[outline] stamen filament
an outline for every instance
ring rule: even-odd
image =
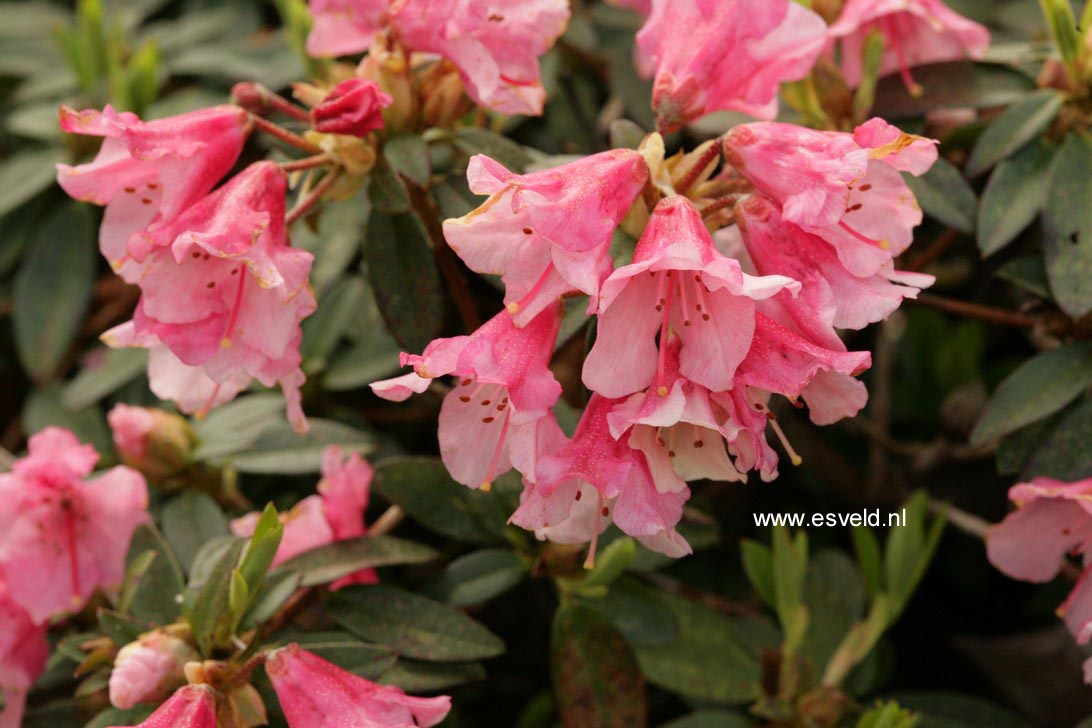
[[[803,461],[802,457],[794,450],[778,422],[775,416],[772,412],[767,412],[766,416],[771,426],[793,464],[797,466],[801,465]]]
[[[70,504],[65,504],[64,510],[65,518],[66,537],[68,541],[70,562],[70,576],[72,584],[73,603],[80,602],[80,573],[78,560],[79,556],[78,545],[76,535],[75,521]]]
[[[595,523],[588,553],[583,566],[587,570],[594,569],[598,538],[600,533],[603,507],[603,499],[601,494],[598,494],[598,502],[596,508]]]
[[[495,476],[501,453],[506,439],[511,413],[511,409],[507,409],[505,415],[497,445],[490,465],[486,477],[478,488],[483,492],[489,492],[491,488],[492,482]]]
[[[661,396],[666,396],[668,392],[665,382],[667,340],[670,314],[673,296],[669,293],[660,299],[665,301],[662,305],[662,317],[660,334],[658,346],[657,393]],[[661,275],[661,289],[664,289],[665,277]]]
[[[239,281],[233,306],[222,338],[220,344],[221,348],[230,348],[232,341],[232,336],[236,325],[242,302],[244,289],[247,276],[245,270],[239,277]]]
[[[519,312],[522,308],[526,307],[529,303],[541,290],[550,276],[555,270],[552,260],[546,267],[540,277],[533,286],[530,291],[517,302],[508,303],[506,309],[513,315]]]

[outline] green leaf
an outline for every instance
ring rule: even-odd
[[[514,488],[510,488],[508,480],[498,479],[489,493],[471,489],[453,481],[440,459],[425,457],[403,457],[385,460],[377,466],[371,488],[386,500],[401,507],[411,518],[433,531],[463,541],[486,543],[502,541],[507,520],[518,497],[518,481],[513,482]]]
[[[827,549],[816,554],[808,565],[803,595],[803,600],[808,610],[809,620],[802,651],[818,674],[826,665],[850,629],[864,615],[866,600],[860,576],[853,562],[841,551]]]
[[[1038,142],[1023,149],[1013,156],[1000,162],[985,187],[979,208],[977,238],[981,256],[986,257],[1000,250],[1014,240],[1042,211],[1046,204],[1051,164],[1055,150],[1053,146],[1044,142]]]
[[[427,187],[431,173],[428,146],[420,135],[407,133],[393,136],[384,141],[383,154],[388,163],[394,171],[421,187]]]
[[[890,119],[919,117],[941,108],[985,108],[1005,106],[1020,101],[1037,87],[1032,79],[1007,65],[955,61],[920,66],[913,69],[914,78],[923,88],[924,93],[917,97],[909,95],[899,74],[892,74],[880,80],[877,86],[876,99],[872,114]]]
[[[611,584],[605,596],[590,603],[610,619],[631,645],[638,647],[662,645],[676,638],[679,631],[675,615],[669,604],[662,599],[659,592],[631,576],[624,576]]]
[[[460,607],[481,604],[507,591],[521,582],[527,576],[529,564],[512,550],[497,548],[480,550],[460,557],[449,564],[441,575],[427,590],[428,595],[441,600],[453,606]]]
[[[869,594],[873,596],[883,590],[882,559],[879,544],[875,535],[868,526],[853,526],[851,533],[853,544],[859,567]]]
[[[951,163],[941,156],[934,164],[930,170],[918,178],[906,172],[903,177],[925,213],[948,226],[965,233],[974,233],[977,211],[977,200],[974,192],[960,171]]]
[[[904,505],[905,525],[889,529],[885,557],[885,578],[886,592],[891,601],[887,624],[893,624],[908,604],[924,574],[943,533],[946,517],[942,515],[934,518],[931,524],[927,524],[928,508],[928,497],[924,491],[917,491]]]
[[[567,728],[594,726],[605,728],[628,728],[647,724],[647,708],[644,691],[644,680],[632,651],[624,638],[610,622],[593,609],[574,603],[562,603],[555,614],[551,634],[551,674],[562,724]]]
[[[335,201],[324,208],[318,220],[318,228],[313,233],[306,221],[300,221],[292,230],[294,246],[309,250],[315,257],[309,280],[322,301],[328,295],[332,283],[345,272],[351,262],[361,251],[372,203],[365,189],[347,199]]]
[[[370,175],[369,195],[375,210],[391,214],[402,213],[409,211],[409,199],[402,181],[394,171],[385,161],[381,160],[373,169]]]
[[[1074,399],[1092,383],[1092,344],[1085,342],[1074,342],[1027,360],[1001,383],[986,406],[970,437],[971,444],[978,446],[1010,433],[1059,410]]]
[[[118,608],[122,613],[129,614],[141,621],[162,625],[176,621],[181,613],[180,600],[184,587],[184,576],[182,570],[163,535],[151,525],[143,525],[134,532],[130,543],[126,562],[131,566],[139,561],[143,562],[138,570],[129,573],[119,599]]]
[[[365,255],[368,278],[374,293],[376,302],[391,334],[409,351],[422,351],[429,342],[438,336],[444,317],[444,302],[441,285],[431,249],[415,216],[405,213],[391,215],[375,210],[370,217]]]
[[[720,710],[701,710],[662,725],[661,728],[752,728],[757,725],[752,719],[744,715]]]
[[[28,436],[33,434],[49,426],[56,426],[71,430],[82,442],[90,443],[100,452],[110,452],[113,447],[112,436],[100,408],[96,406],[91,406],[81,410],[72,410],[65,407],[62,401],[62,389],[59,384],[45,388],[33,390],[23,410],[23,427]]]
[[[146,349],[138,348],[128,348],[114,349],[107,347],[99,347],[87,356],[86,363],[74,379],[65,386],[62,399],[66,407],[75,410],[83,409],[110,395],[142,374],[147,368],[148,353]]]
[[[48,216],[33,240],[27,256],[15,279],[13,319],[16,349],[25,370],[37,381],[48,381],[56,375],[71,347],[90,301],[95,275],[95,255],[90,214],[86,208],[75,203],[66,203]]]
[[[55,163],[62,161],[59,151],[56,147],[17,152],[0,163],[0,216],[15,209],[52,185],[56,178]],[[65,228],[53,223],[50,228],[59,237],[47,238],[39,247],[46,247],[51,253],[55,254],[61,251]],[[76,203],[68,203],[64,208],[77,207]],[[84,224],[75,222],[70,219],[70,224],[75,225]]]
[[[240,623],[242,630],[250,629],[271,619],[280,609],[299,589],[301,585],[301,575],[293,572],[277,572],[269,575],[262,591],[256,595]]]
[[[399,658],[394,666],[385,672],[379,680],[380,683],[395,685],[412,694],[445,690],[469,682],[483,681],[486,677],[486,670],[480,662],[472,661],[435,663],[403,658]]]
[[[347,451],[367,453],[373,448],[373,441],[370,435],[355,428],[338,422],[316,418],[308,418],[310,429],[306,435],[299,435],[281,415],[267,424],[257,438],[238,450],[215,460],[220,463],[229,465],[240,472],[271,474],[308,474],[320,471],[324,452],[329,445],[336,445]],[[202,444],[195,453],[195,459],[204,459],[208,457],[207,443],[215,447],[216,443],[202,439]]]
[[[628,119],[615,119],[611,124],[609,130],[610,145],[612,149],[628,148],[636,150],[647,135],[647,132],[634,122]]]
[[[456,131],[454,140],[455,146],[468,155],[483,154],[497,161],[513,172],[521,172],[531,162],[531,158],[524,148],[510,140],[506,137],[486,129],[474,127],[465,127]]]
[[[769,606],[776,606],[776,589],[773,570],[773,554],[769,547],[759,542],[747,539],[740,542],[741,556],[745,573],[758,594]]]
[[[438,557],[438,553],[430,547],[402,539],[384,535],[358,538],[339,541],[304,552],[282,563],[275,569],[274,573],[297,572],[301,577],[300,586],[304,587],[330,583],[362,569],[397,565],[425,563]]]
[[[223,642],[228,636],[230,626],[229,601],[232,578],[246,542],[241,539],[233,539],[223,551],[213,566],[207,578],[196,594],[187,614],[188,620],[193,630],[194,638],[202,655],[209,656],[214,646]]]
[[[1065,64],[1072,69],[1079,69],[1079,61],[1081,53],[1081,40],[1077,27],[1077,23],[1069,0],[1039,0],[1053,40]]]
[[[1079,318],[1092,309],[1092,286],[1087,284],[1092,278],[1092,205],[1088,204],[1092,196],[1092,176],[1087,171],[1092,168],[1092,140],[1082,134],[1071,133],[1062,144],[1052,166],[1048,199],[1043,217],[1044,247],[1047,271],[1051,289],[1059,306],[1072,317]]]
[[[149,717],[157,706],[151,705],[140,705],[127,710],[123,710],[111,707],[98,713],[91,721],[85,724],[83,728],[109,728],[115,726],[134,726],[139,724]]]
[[[1010,260],[995,271],[995,275],[1000,278],[1016,285],[1044,299],[1050,298],[1049,283],[1047,277],[1044,258],[1040,255],[1029,255]]]
[[[277,636],[288,642],[296,642],[303,648],[340,667],[374,680],[393,666],[397,658],[396,653],[391,649],[368,644],[343,631],[327,631],[307,633],[299,633],[289,630]]]
[[[256,523],[254,531],[249,539],[240,559],[238,571],[246,588],[245,606],[238,611],[239,615],[249,604],[249,595],[257,593],[261,587],[278,549],[284,532],[284,526],[280,521],[277,509],[271,504],[267,504]]]
[[[1087,398],[1075,408],[1064,415],[1043,442],[1024,470],[1026,477],[1044,476],[1071,481],[1092,477],[1092,449],[1087,446],[1092,440],[1092,398]]]
[[[99,626],[103,633],[110,638],[119,646],[123,646],[138,639],[140,635],[150,628],[149,624],[140,622],[114,611],[100,608],[97,614]]]
[[[743,703],[752,701],[758,693],[760,676],[759,658],[761,649],[776,649],[777,633],[767,621],[737,621],[698,603],[670,594],[661,594],[663,598],[673,611],[679,628],[678,637],[660,645],[635,647],[642,672],[651,683],[690,698],[726,703]]]
[[[166,502],[161,513],[161,522],[164,535],[173,548],[183,569],[189,572],[197,553],[204,544],[217,537],[228,535],[229,531],[227,518],[213,499],[204,493],[193,490],[188,490]]]
[[[1053,89],[1044,89],[1028,95],[1025,99],[1009,108],[992,121],[977,142],[966,167],[967,174],[973,177],[985,171],[1000,161],[1010,156],[1026,144],[1042,134],[1050,125],[1061,109],[1063,98],[1062,94]]]
[[[940,692],[901,692],[884,696],[896,701],[900,706],[919,714],[921,718],[915,728],[982,728],[987,725],[991,728],[1026,728],[1027,723],[1012,711],[980,698],[963,694]]]
[[[324,371],[323,384],[326,389],[332,391],[342,391],[360,388],[394,373],[400,369],[399,356],[401,348],[393,338],[386,336],[384,341],[374,343],[368,342],[355,344],[350,348],[334,355]],[[376,333],[386,334],[385,328],[381,325],[376,328]],[[368,300],[368,304],[374,306],[374,302]]]
[[[456,609],[413,593],[386,586],[349,586],[331,595],[326,604],[330,616],[344,628],[368,641],[390,646],[406,657],[445,662],[473,660],[496,656],[504,652],[504,643],[485,627]]]
[[[317,311],[302,323],[303,340],[300,350],[303,361],[303,368],[309,374],[325,369],[327,358],[334,349],[353,322],[354,317],[367,293],[367,286],[359,276],[349,275],[337,281],[321,299]]]

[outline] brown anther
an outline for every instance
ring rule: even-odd
[[[464,379],[460,382],[461,386],[467,386],[471,384],[472,383],[472,379],[468,378]]]
[[[602,511],[602,515],[604,516],[608,516],[609,514],[609,507],[603,507]]]
[[[147,188],[151,190],[155,190],[159,188],[159,187],[158,183],[147,183]]]
[[[483,406],[487,406],[491,404],[491,400],[483,400],[480,404]]]
[[[215,281],[211,281],[207,283],[207,288],[211,288],[210,289],[215,287]]]
[[[136,188],[132,187],[125,187],[124,190],[127,193],[134,193],[136,192]]]
[[[495,419],[493,416],[489,416],[482,419],[482,422],[486,424],[492,423]]]
[[[196,259],[201,257],[201,253],[198,251],[196,251],[192,253],[192,257]]]
[[[710,319],[710,315],[706,313],[702,313],[704,314],[702,315],[703,321],[709,321]]]
[[[859,188],[860,191],[865,192],[871,189],[872,185],[866,183]]]
[[[579,501],[581,499],[582,495],[582,491],[578,490],[574,498],[575,501]]]
[[[692,324],[691,320],[688,319],[684,321],[684,327],[690,327],[693,325]]]
[[[694,447],[697,449],[704,447],[704,443],[702,440],[698,440],[694,442]]]
[[[461,401],[465,403],[469,403],[471,401],[471,397],[464,395],[459,397],[460,401]]]
[[[141,198],[141,203],[145,205],[149,205],[152,204],[152,200],[149,198]]]
[[[523,227],[522,232],[526,235],[532,235],[533,233],[533,229],[529,227]]]
[[[669,450],[667,454],[669,458],[673,458],[676,457],[676,452],[673,450]]]

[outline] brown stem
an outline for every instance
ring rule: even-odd
[[[961,233],[953,228],[949,228],[938,236],[919,254],[913,257],[907,264],[906,269],[912,271],[919,271],[940,257],[959,240]]]
[[[286,172],[292,172],[304,170],[322,166],[333,162],[332,158],[327,154],[319,154],[288,162],[278,163],[282,170]]]
[[[340,177],[340,170],[334,170],[329,173],[296,204],[286,215],[286,226],[289,226],[311,211],[324,195]]]
[[[680,181],[674,187],[677,194],[684,195],[694,184],[707,166],[716,158],[720,156],[721,152],[719,141],[714,141],[694,165]]]
[[[254,126],[260,130],[292,146],[314,155],[323,153],[321,147],[286,129],[261,117],[251,114],[250,119]]]
[[[482,323],[472,296],[468,283],[461,270],[458,258],[447,242],[433,202],[425,190],[410,180],[403,178],[411,206],[424,225],[433,247],[435,260],[455,303],[465,328],[469,332],[476,330]]]
[[[701,209],[701,214],[703,218],[707,217],[725,208],[733,207],[738,202],[738,197],[734,195],[728,195],[716,199]]]
[[[387,534],[400,524],[404,519],[406,514],[400,506],[396,505],[392,505],[368,528],[368,536],[379,536]]]
[[[282,96],[274,92],[260,84],[256,84],[258,90],[261,95],[262,100],[270,107],[288,116],[300,121],[310,122],[311,118],[308,112]]]
[[[922,292],[916,299],[906,299],[912,302],[933,307],[955,314],[1022,329],[1034,329],[1037,324],[1037,319],[1028,315],[1008,311],[980,304],[952,299]]]

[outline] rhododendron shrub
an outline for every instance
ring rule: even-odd
[[[1092,9],[1057,0],[453,0],[278,0],[273,3],[28,3],[0,4],[0,96],[0,313],[5,318],[0,440],[0,727],[120,727],[730,726],[888,728],[934,725],[1084,725],[1092,711],[1085,646],[1092,640],[1090,405]]]

